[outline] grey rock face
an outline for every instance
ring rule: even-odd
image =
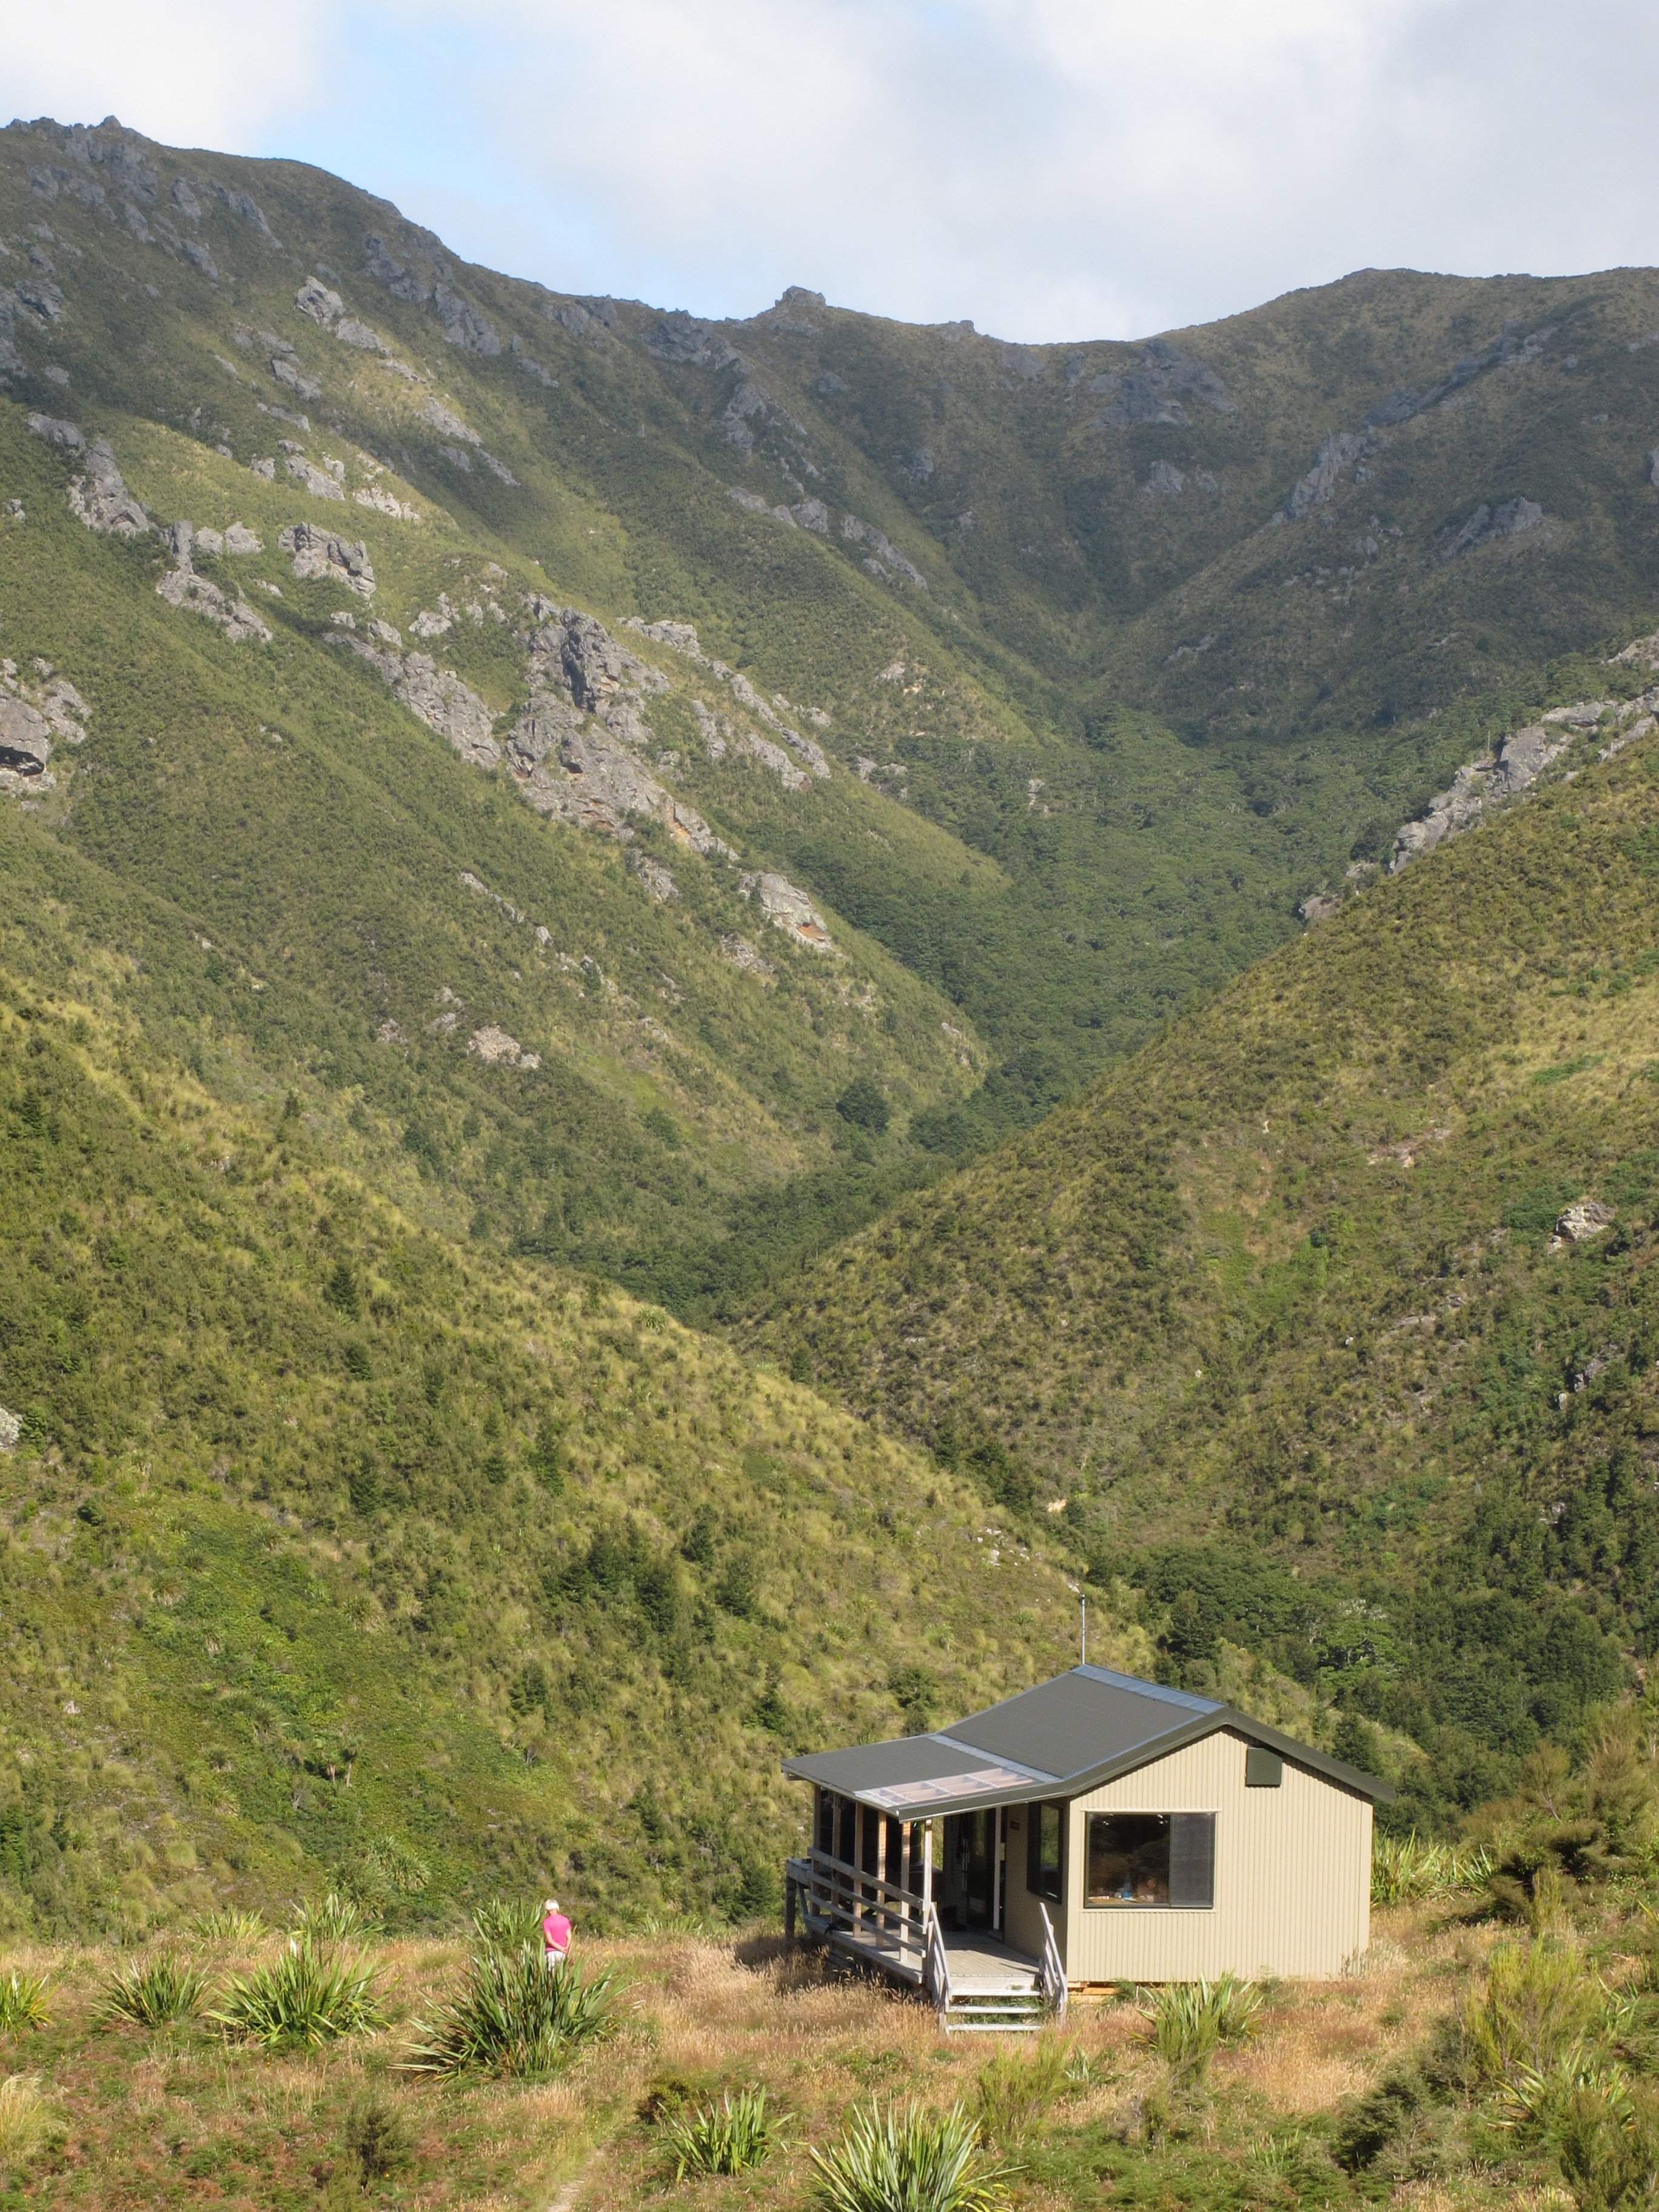
[[[270,366],[273,376],[302,399],[310,402],[322,396],[323,387],[319,381],[304,374],[292,360],[283,354],[271,356]]]
[[[1364,419],[1364,428],[1387,428],[1401,423],[1438,404],[1492,368],[1519,368],[1538,357],[1554,329],[1550,325],[1522,336],[1514,324],[1505,324],[1497,338],[1476,354],[1461,359],[1445,376],[1421,389],[1398,389],[1370,410]]]
[[[864,564],[875,573],[888,572],[925,591],[929,589],[925,578],[911,562],[895,549],[884,533],[848,512],[842,516],[841,531],[843,538],[869,546],[875,559]]]
[[[0,1406],[0,1450],[8,1453],[14,1451],[21,1437],[21,1417]]]
[[[280,245],[257,203],[247,193],[221,185],[217,189],[222,200],[233,214],[249,225],[265,243],[274,247]]]
[[[313,496],[343,501],[345,496],[343,486],[328,472],[317,467],[304,453],[296,451],[289,453],[286,458],[287,473],[303,485],[306,490]]]
[[[79,427],[71,422],[51,417],[40,413],[30,413],[27,419],[30,431],[51,444],[75,452],[84,450],[85,439]]]
[[[1182,403],[1182,396],[1199,398],[1220,413],[1234,412],[1234,404],[1219,377],[1206,365],[1182,355],[1167,340],[1155,339],[1143,349],[1139,365],[1128,370],[1104,372],[1090,380],[1089,391],[1107,397],[1109,403],[1094,419],[1103,428],[1153,422],[1185,424],[1189,419]]]
[[[339,295],[323,284],[319,279],[310,278],[304,283],[295,295],[295,307],[326,330],[343,311],[343,304]]]
[[[1368,456],[1375,449],[1369,437],[1344,430],[1328,434],[1317,448],[1311,469],[1295,486],[1274,520],[1293,520],[1330,501],[1342,471]]]
[[[1153,464],[1142,487],[1143,490],[1156,495],[1172,496],[1180,495],[1185,487],[1186,478],[1182,472],[1166,459],[1159,459]]]
[[[823,918],[813,906],[807,894],[776,872],[759,872],[739,876],[739,890],[745,897],[753,896],[765,917],[794,942],[815,951],[833,952],[836,949]]]
[[[659,902],[667,902],[681,896],[670,869],[637,848],[629,852],[628,865],[650,896]]]
[[[64,296],[59,286],[43,276],[38,275],[19,280],[13,288],[15,299],[41,322],[50,324],[61,320],[64,306]]]
[[[738,934],[723,935],[720,941],[720,952],[729,963],[750,975],[764,988],[770,988],[775,984],[776,971],[748,939]]]
[[[1537,527],[1545,520],[1541,504],[1523,497],[1512,497],[1492,507],[1482,501],[1443,548],[1441,557],[1447,562],[1489,541],[1522,535]]]
[[[87,451],[87,474],[71,478],[67,495],[70,508],[86,526],[94,531],[129,537],[146,533],[151,526],[147,512],[124,483],[108,440],[100,438]]]
[[[25,372],[25,363],[16,344],[16,319],[18,307],[15,295],[9,289],[0,291],[0,383],[22,375]]]
[[[447,739],[462,757],[476,767],[493,768],[501,763],[501,751],[493,736],[494,719],[486,703],[453,672],[442,670],[426,654],[373,646],[347,633],[337,639],[378,672],[394,694],[426,726]]]
[[[197,574],[192,566],[191,526],[187,523],[175,526],[171,534],[178,565],[156,583],[157,594],[173,607],[198,613],[221,628],[232,644],[251,640],[269,642],[273,634],[257,612],[238,595],[228,594],[210,580]],[[202,532],[198,538],[216,537],[217,533]]]
[[[1497,752],[1459,768],[1449,790],[1436,796],[1425,817],[1401,827],[1389,865],[1389,873],[1396,874],[1413,859],[1434,849],[1444,838],[1473,826],[1487,809],[1526,790],[1566,750],[1575,733],[1567,719],[1572,710],[1558,710],[1550,725],[1533,724],[1504,738]]]
[[[716,327],[683,313],[671,313],[659,318],[641,341],[647,351],[661,361],[717,370],[734,365],[744,367],[741,355]]]
[[[1613,1210],[1598,1200],[1581,1200],[1565,1210],[1557,1220],[1555,1241],[1559,1243],[1581,1243],[1605,1232],[1615,1219]]]
[[[365,235],[366,270],[368,275],[386,285],[395,296],[418,303],[424,302],[430,295],[430,289],[412,267],[396,258],[379,234],[372,232]]]
[[[53,750],[49,724],[39,710],[21,698],[0,692],[0,769],[22,779],[32,780],[45,775]]]
[[[366,546],[361,542],[350,543],[304,521],[288,526],[280,535],[279,546],[292,555],[294,574],[299,580],[320,579],[339,582],[364,599],[372,599],[376,583]]]
[[[489,358],[501,355],[502,343],[488,320],[465,295],[447,283],[439,283],[432,291],[432,303],[439,317],[445,342]]]

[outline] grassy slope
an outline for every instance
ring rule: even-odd
[[[1267,1651],[1351,1710],[1405,1728],[1437,1754],[1418,1783],[1428,1798],[1486,1795],[1542,1729],[1560,1729],[1659,1639],[1652,1595],[1659,1302],[1651,1266],[1659,1200],[1659,956],[1650,871],[1659,830],[1659,757],[1651,738],[1562,783],[1348,904],[1337,921],[1278,952],[1029,1135],[896,1212],[824,1262],[753,1336],[759,1345],[808,1342],[821,1378],[1004,1486],[1067,1497],[1066,1520],[1102,1576],[1139,1574],[1170,1657],[1201,1680],[1218,1630]],[[1583,1196],[1614,1210],[1611,1231],[1576,1247],[1548,1249],[1557,1214]]]
[[[0,1899],[13,1925],[140,1927],[209,1900],[364,1869],[380,1838],[421,1855],[432,1875],[417,1910],[439,1913],[495,1881],[558,1879],[592,1915],[636,1916],[659,1902],[752,1911],[767,1904],[800,1810],[775,1777],[787,1747],[896,1729],[895,1672],[919,1668],[910,1694],[964,1705],[1046,1671],[1067,1647],[1073,1600],[1018,1544],[989,1565],[976,1492],[795,1387],[599,1286],[495,1261],[413,1220],[340,1161],[349,1139],[295,1098],[266,1113],[228,1110],[144,1036],[129,1010],[130,958],[81,936],[100,895],[84,863],[31,866],[29,827],[2,822],[8,897],[0,990],[0,1346],[6,1402],[26,1419],[22,1444],[2,1460],[10,1662],[0,1717],[9,1780],[0,1811]]]

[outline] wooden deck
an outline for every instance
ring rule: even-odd
[[[943,1937],[952,1990],[964,1996],[1025,1995],[1041,1989],[1041,1962],[988,1934],[944,1933]],[[902,1948],[895,1936],[875,1930],[831,1927],[824,1940],[839,1953],[878,1968],[891,1977],[920,1986],[924,1979],[924,1954],[913,1942]]]

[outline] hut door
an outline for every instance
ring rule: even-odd
[[[954,1816],[947,1822],[947,1845],[951,1856],[951,1893],[957,1925],[965,1930],[987,1931],[994,1926],[997,1816],[994,1811],[978,1811]]]

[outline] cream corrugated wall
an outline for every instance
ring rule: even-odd
[[[1243,1976],[1332,1976],[1368,1945],[1372,1814],[1371,1802],[1285,1760],[1279,1789],[1246,1789],[1244,1741],[1220,1732],[1072,1802],[1067,1844],[1065,1905],[1049,1908],[1071,1983],[1177,1981],[1212,1978],[1228,1969]],[[1216,1814],[1214,1905],[1212,1908],[1087,1908],[1082,1905],[1087,1814],[1091,1811],[1158,1813],[1209,1811]],[[1036,1915],[1024,1894],[1024,1814],[1021,1835],[1010,1837],[1008,1881],[1010,1940],[1031,1948],[1024,1924]]]

